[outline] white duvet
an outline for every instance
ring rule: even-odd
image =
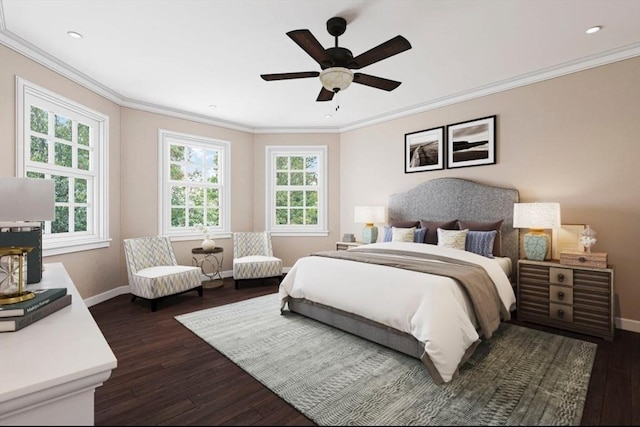
[[[284,303],[287,297],[302,298],[355,314],[410,334],[425,344],[425,350],[444,381],[450,382],[468,347],[478,340],[477,324],[471,303],[464,289],[455,280],[445,277],[378,265],[316,256],[299,258],[281,283],[279,290],[280,301]],[[501,300],[507,310],[511,310],[515,304],[515,296],[509,280],[503,269],[497,261],[466,251],[426,244],[398,242],[368,244],[372,248],[386,248],[436,254],[473,262],[484,267],[495,284]]]

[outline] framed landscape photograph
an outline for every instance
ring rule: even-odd
[[[444,169],[444,153],[445,149],[444,140],[444,126],[434,128],[405,134],[405,173],[427,171]]]
[[[447,168],[453,168],[494,164],[496,163],[496,142],[495,127],[496,115],[448,125],[447,126]]]

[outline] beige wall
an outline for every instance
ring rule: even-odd
[[[430,111],[341,134],[341,233],[353,232],[359,235],[361,224],[353,224],[353,207],[359,204],[386,204],[388,195],[405,191],[424,181],[441,177],[457,177],[471,179],[488,184],[518,189],[523,202],[560,202],[563,224],[590,224],[598,233],[593,252],[606,252],[615,270],[616,316],[640,322],[640,58],[634,58]],[[404,174],[404,133],[497,114],[497,164],[456,169]]]
[[[121,284],[119,270],[121,256],[120,225],[120,106],[110,101],[0,44],[0,176],[15,176],[16,118],[15,83],[18,76],[99,112],[109,117],[109,149],[108,156],[109,178],[109,228],[112,241],[109,248],[48,257],[44,258],[45,263],[62,262],[76,285],[81,295],[85,298],[105,292]]]
[[[95,296],[126,284],[126,271],[122,249],[122,238],[157,234],[157,137],[159,128],[231,141],[232,167],[232,231],[264,229],[264,158],[266,145],[327,145],[329,149],[329,237],[274,237],[274,248],[286,267],[311,251],[331,249],[344,232],[359,234],[361,225],[353,223],[353,207],[358,204],[385,204],[390,194],[407,190],[422,181],[445,176],[468,178],[489,184],[518,188],[522,201],[556,201],[561,203],[563,224],[588,223],[599,233],[594,251],[606,252],[615,268],[617,309],[616,316],[640,322],[640,77],[640,58],[631,59],[341,134],[253,134],[121,107],[0,44],[0,176],[15,176],[15,75],[19,76],[109,116],[110,120],[109,163],[110,233],[113,240],[110,248],[45,258],[45,262],[63,262],[83,297]],[[493,114],[497,114],[497,165],[404,174],[404,134],[415,131]],[[190,263],[190,248],[200,243],[195,241],[174,242],[178,258],[183,263]],[[232,241],[218,238],[217,243],[225,249],[224,270],[231,270]]]

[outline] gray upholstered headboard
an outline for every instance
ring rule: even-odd
[[[389,198],[388,212],[389,222],[396,220],[409,221],[420,220],[445,221],[457,219],[469,221],[492,222],[503,219],[501,231],[502,235],[502,254],[512,259],[512,271],[515,273],[519,256],[519,236],[518,229],[513,229],[513,204],[519,202],[519,194],[517,189],[495,187],[482,184],[473,181],[457,178],[438,178],[427,181],[404,193],[393,194]]]

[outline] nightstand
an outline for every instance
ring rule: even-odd
[[[554,261],[541,261],[519,260],[517,275],[517,311],[518,319],[603,338],[608,341],[613,340],[615,330],[613,305],[614,287],[614,268],[594,268],[571,266]]]
[[[353,247],[357,247],[364,244],[363,242],[336,242],[336,250],[348,250],[348,249]]]

